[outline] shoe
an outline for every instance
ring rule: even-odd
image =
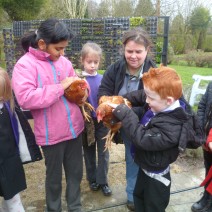
[[[127,208],[131,211],[135,211],[135,209],[134,202],[127,200]]]
[[[202,198],[191,206],[191,210],[194,212],[207,212],[211,211],[210,208],[212,208],[212,196],[207,193],[208,192],[204,192],[204,194]]]
[[[109,184],[101,184],[100,186],[102,191],[105,196],[109,196],[113,193],[112,192],[109,186],[107,185]]]
[[[94,182],[90,182],[89,185],[90,189],[93,191],[98,191],[100,189],[100,185],[98,183]]]

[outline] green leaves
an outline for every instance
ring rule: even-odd
[[[11,20],[15,21],[26,20],[31,20],[35,18],[43,5],[43,4],[45,0],[6,0],[1,0],[0,3],[1,3],[1,7],[6,11],[11,19]]]

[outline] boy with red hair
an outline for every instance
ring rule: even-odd
[[[182,94],[182,82],[175,70],[161,65],[159,68],[152,68],[146,73],[143,76],[144,91],[140,90],[140,96],[129,94],[127,97],[135,107],[139,100],[141,104],[147,103],[149,108],[140,121],[138,117],[132,110],[125,105],[110,105],[115,108],[113,112],[116,117],[120,120],[125,131],[127,131],[132,141],[132,151],[135,161],[139,165],[139,170],[133,196],[134,197],[135,211],[140,212],[164,212],[169,203],[171,182],[170,169],[170,164],[176,160],[179,154],[180,150],[185,149],[189,142],[194,138],[195,134],[191,120],[191,115],[185,112],[186,106],[185,102],[180,101]]]

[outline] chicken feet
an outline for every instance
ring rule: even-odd
[[[95,111],[94,107],[90,104],[87,102],[85,102],[84,105],[81,106],[83,117],[84,117],[86,121],[90,122],[91,116],[90,116],[88,111],[86,111],[85,107],[90,111]]]

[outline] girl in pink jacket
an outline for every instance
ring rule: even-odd
[[[29,34],[22,38],[22,46],[26,53],[18,60],[14,68],[12,78],[12,83],[14,92],[19,104],[23,109],[30,110],[34,120],[34,132],[36,137],[36,141],[42,148],[45,159],[46,171],[46,211],[62,211],[61,201],[62,185],[62,167],[64,167],[66,182],[66,196],[68,211],[81,211],[80,190],[80,185],[82,177],[82,141],[81,134],[84,128],[84,121],[79,108],[76,104],[68,102],[64,96],[64,91],[77,77],[70,61],[64,57],[64,51],[72,35],[65,25],[57,19],[49,19],[41,23],[40,27],[34,32]]]

